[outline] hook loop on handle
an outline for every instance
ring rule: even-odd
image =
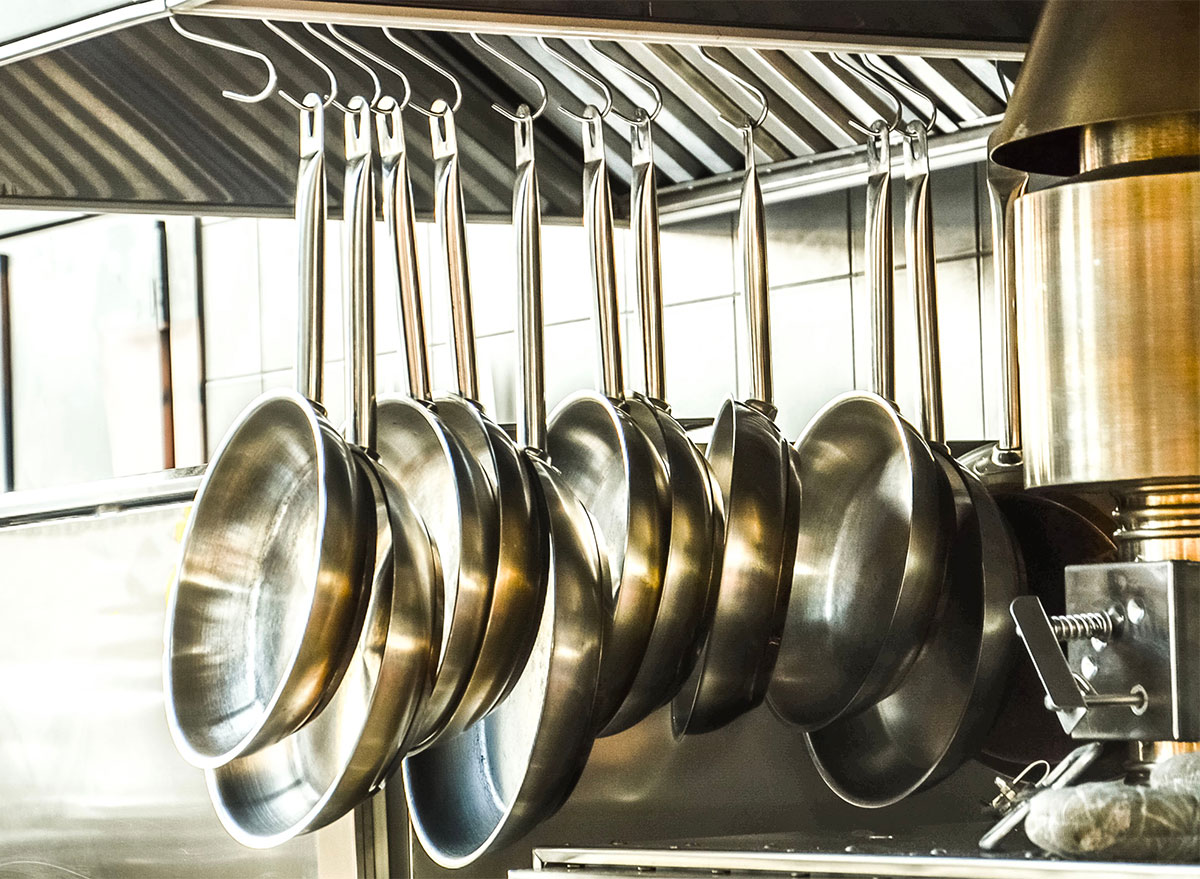
[[[466,247],[465,211],[460,176],[459,159],[453,109],[440,99],[433,103],[430,124],[435,171],[436,198],[435,214],[447,263],[456,365],[459,394],[473,401],[478,401],[478,380],[468,259]]]
[[[590,105],[584,109],[582,127],[584,150],[583,186],[584,190],[584,221],[589,247],[589,257],[599,338],[600,368],[600,387],[606,396],[619,401],[624,395],[624,382],[619,333],[619,311],[613,240],[611,194],[604,149],[602,115],[595,106]]]
[[[884,120],[877,120],[871,127],[867,144],[866,260],[872,324],[871,390],[891,402],[895,401],[894,315],[894,281],[891,189],[890,128]]]
[[[423,308],[418,267],[414,211],[401,108],[393,102],[376,120],[383,179],[384,217],[392,247],[397,276],[398,313],[401,333],[405,346],[409,391],[413,399],[428,402],[431,398]]]
[[[643,339],[643,352],[647,393],[650,398],[662,402],[666,400],[665,367],[658,200],[654,172],[651,127],[652,116],[638,108],[632,130],[632,151],[633,185],[631,195],[631,218]]]
[[[324,116],[322,98],[310,92],[305,98],[300,111],[299,161],[296,196],[296,220],[298,236],[298,256],[297,391],[311,401],[320,405],[323,401],[323,390],[325,275],[326,178],[324,143]]]
[[[267,71],[267,81],[259,92],[251,94],[237,92],[229,89],[222,90],[222,96],[233,101],[243,103],[258,103],[268,98],[275,89],[277,82],[277,71],[272,61],[262,52],[184,29],[174,12],[168,12],[168,20],[172,28],[183,37],[201,44],[221,49],[255,59],[262,63]]]
[[[927,130],[923,122],[911,121],[905,127],[904,147],[906,171],[906,236],[909,284],[915,306],[920,360],[922,425],[924,434],[930,442],[941,444],[945,441],[935,267],[932,208],[930,202]]]
[[[522,413],[517,425],[519,443],[526,448],[544,450],[546,446],[546,418],[544,362],[544,331],[541,280],[541,250],[539,194],[536,174],[532,122],[534,118],[528,105],[522,104],[517,109],[514,127],[516,178],[513,196],[513,222],[516,232],[519,297],[519,325],[522,366]]]
[[[994,282],[1001,309],[1002,397],[1004,404],[1003,435],[997,448],[998,452],[1020,452],[1022,445],[1018,337],[1017,332],[1017,300],[1015,284],[1015,231],[1011,206],[1027,190],[1028,174],[998,165],[989,159],[987,169],[987,185],[992,227]]]
[[[372,178],[371,109],[365,98],[356,95],[347,105],[351,111],[345,118],[346,171],[344,197],[344,285],[348,421],[347,440],[371,451],[375,449],[374,328],[374,187]]]
[[[738,236],[739,247],[743,255],[743,274],[746,293],[749,328],[751,379],[751,399],[773,410],[774,404],[769,304],[769,282],[767,272],[765,214],[754,149],[752,123],[742,126],[746,163],[746,171],[739,203]]]

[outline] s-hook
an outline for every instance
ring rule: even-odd
[[[263,24],[280,38],[317,67],[325,74],[329,82],[329,92],[322,100],[322,107],[326,108],[337,101],[338,89],[338,82],[332,69],[313,53],[281,28],[270,20],[263,20]],[[296,109],[302,111],[306,111],[306,105],[281,88],[277,93]]]
[[[379,112],[379,103],[383,95],[382,84],[379,78],[373,69],[350,51],[329,36],[318,31],[311,22],[306,21],[301,24],[306,31],[357,67],[366,72],[372,83],[373,93],[368,103],[372,112]],[[353,110],[337,101],[332,101],[335,107],[348,115],[356,115]],[[332,27],[327,25],[332,31]]]
[[[400,80],[403,86],[403,97],[396,105],[395,109],[402,111],[409,105],[412,93],[410,81],[405,73],[360,43],[346,35],[331,24],[327,24],[326,28],[333,37],[349,48],[375,63],[395,76]],[[381,103],[378,109],[382,111],[391,111],[391,107],[385,108]]]
[[[510,112],[497,103],[492,103],[492,109],[511,121],[521,130],[525,130],[526,125],[542,115],[548,103],[548,94],[545,84],[537,75],[521,66],[494,47],[485,42],[479,34],[473,32],[470,37],[480,47],[514,71],[532,81],[539,94],[539,102],[536,108],[532,110],[523,101],[516,113]]]
[[[173,29],[188,40],[256,59],[266,67],[268,75],[267,82],[259,92],[252,94],[246,94],[226,89],[221,92],[223,97],[240,103],[258,103],[268,98],[275,89],[278,78],[276,68],[270,59],[262,52],[188,30],[184,28],[174,13],[168,13],[168,20]]]
[[[639,107],[633,118],[626,117],[613,107],[612,113],[632,126],[637,126],[640,118],[644,116],[645,122],[654,122],[664,107],[663,97],[661,89],[651,80],[609,54],[603,51],[589,38],[583,41],[593,53],[603,58],[608,62],[651,94],[654,102],[653,108],[647,111]]]
[[[602,94],[604,101],[603,107],[599,108],[599,115],[602,119],[612,110],[613,100],[611,91],[605,83],[596,76],[569,59],[561,52],[551,47],[544,36],[539,36],[535,39],[542,48],[572,71],[590,83]],[[590,117],[578,114],[561,105],[557,108],[563,114],[585,126],[589,124]]]
[[[851,63],[852,55],[834,52],[830,54],[831,59],[866,85],[883,94],[893,106],[892,120],[883,120],[889,134],[899,128],[902,114],[902,103],[896,93],[868,70],[865,59],[860,55],[856,60],[856,64]],[[877,125],[865,126],[855,118],[850,117],[847,124],[870,139],[877,133]]]
[[[414,58],[427,66],[448,80],[451,84],[454,94],[454,99],[449,108],[452,113],[457,112],[461,105],[463,93],[459,79],[446,68],[438,63],[422,52],[402,41],[387,27],[380,28],[385,37],[396,46]],[[411,107],[432,120],[440,115],[433,109],[433,105],[429,108],[425,108],[414,102],[410,102]]]
[[[756,117],[747,116],[744,123],[736,123],[728,119],[718,111],[718,119],[735,130],[746,132],[755,130],[762,126],[768,116],[769,111],[768,100],[763,90],[749,82],[716,60],[708,47],[702,45],[699,49],[702,56],[715,68],[720,71],[753,98],[757,99],[761,104],[761,109]]]
[[[937,104],[929,94],[913,85],[890,69],[879,60],[868,55],[862,56],[863,64],[878,77],[891,81],[895,85],[915,96],[929,106],[928,119],[919,120],[927,135],[931,133],[936,122],[938,114]],[[906,133],[910,127],[906,126]]]

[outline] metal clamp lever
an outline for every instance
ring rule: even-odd
[[[1046,692],[1046,708],[1056,712],[1065,732],[1071,733],[1089,709],[1094,707],[1125,706],[1136,714],[1144,714],[1149,704],[1148,693],[1141,684],[1135,685],[1128,694],[1098,694],[1086,691],[1091,686],[1073,673],[1059,645],[1060,641],[1091,639],[1108,640],[1119,635],[1125,619],[1116,611],[1048,617],[1037,596],[1020,596],[1011,603],[1010,612]]]

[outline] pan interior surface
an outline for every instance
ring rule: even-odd
[[[806,735],[808,748],[819,773],[833,791],[849,803],[866,808],[879,808],[894,804],[937,779],[952,749],[957,746],[970,708],[981,663],[987,658],[982,651],[985,619],[982,546],[978,526],[973,522],[966,488],[951,463],[946,463],[948,478],[961,480],[954,493],[958,502],[958,539],[953,541],[946,579],[927,639],[899,686],[887,697],[863,711]]]
[[[697,667],[672,702],[672,723],[676,734],[701,733],[717,729],[762,702],[774,665],[790,586],[801,485],[790,448],[769,417],[751,405],[727,399],[715,420],[706,455],[725,502],[724,549],[710,628]]]
[[[577,497],[583,500],[595,524],[602,551],[610,561],[611,587],[614,595],[618,592],[629,539],[630,519],[630,478],[625,440],[619,416],[611,401],[599,395],[584,393],[568,398],[551,417],[548,436],[548,450],[555,465],[562,473]]]
[[[913,549],[915,484],[919,476],[914,458],[914,436],[887,402],[870,394],[850,394],[837,398],[816,415],[796,443],[804,491],[787,622],[768,698],[773,710],[787,720],[809,728],[818,728],[848,710],[872,670],[890,633]]]
[[[376,451],[382,463],[402,485],[406,495],[419,512],[437,548],[442,571],[444,606],[441,661],[449,641],[460,579],[467,579],[467,588],[477,592],[490,591],[487,581],[494,566],[495,546],[479,528],[480,509],[466,510],[466,503],[476,504],[481,500],[482,488],[471,476],[465,456],[459,449],[451,447],[458,442],[440,427],[424,405],[407,398],[380,400],[378,405]],[[476,638],[481,637],[483,616],[479,614]],[[464,543],[468,558],[463,563]]]
[[[630,694],[603,734],[626,729],[671,699],[690,674],[699,657],[711,615],[724,546],[724,520],[722,503],[708,464],[682,428],[666,410],[637,393],[627,401],[628,412],[666,462],[670,485],[671,515],[669,551],[664,576],[661,600],[647,647]]]
[[[462,868],[484,854],[522,836],[563,804],[583,770],[591,747],[594,702],[606,610],[602,589],[609,579],[587,511],[561,486],[559,473],[535,459],[544,523],[545,596],[535,641],[523,671],[506,697],[491,713],[459,734],[442,740],[403,762],[405,794],[413,828],[428,856],[442,867]]]
[[[602,552],[609,562],[613,616],[606,640],[597,699],[596,722],[606,728],[629,696],[649,643],[662,598],[663,579],[669,556],[671,509],[666,465],[652,442],[623,407],[602,394],[585,392],[566,399],[550,419],[546,449],[568,488],[587,510],[595,526]]]
[[[425,747],[441,735],[454,736],[492,709],[515,682],[536,634],[542,596],[540,575],[533,572],[542,562],[531,472],[513,441],[473,403],[460,395],[439,396],[432,409],[409,398],[383,400],[379,406],[378,449],[382,462],[397,475],[424,517],[440,550],[443,541],[455,551],[443,560],[445,619],[438,676],[411,747]]]
[[[329,647],[352,641],[351,624],[361,592],[350,563],[353,465],[332,428],[322,422],[307,401],[292,392],[277,392],[260,400],[242,416],[209,466],[189,523],[168,618],[166,661],[169,718],[176,741],[214,765],[252,740],[268,739],[265,723],[276,736],[286,734],[302,723],[318,704],[327,683],[335,679],[345,655]]]
[[[494,457],[494,452],[485,414],[478,404],[457,394],[438,395],[435,400],[438,416],[460,442],[465,450],[476,459],[493,485],[497,483],[500,477]]]
[[[266,848],[332,822],[365,797],[382,779],[410,725],[427,686],[435,648],[432,639],[437,568],[436,554],[421,520],[386,473],[377,472],[362,452],[355,453],[374,500],[374,512],[363,511],[376,537],[367,553],[372,570],[366,617],[343,678],[324,709],[295,733],[254,753],[207,772],[206,779],[219,819],[233,837],[249,847]]]

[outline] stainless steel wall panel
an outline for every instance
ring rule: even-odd
[[[854,808],[837,799],[820,781],[806,752],[803,737],[780,723],[764,705],[718,732],[674,741],[667,712],[659,711],[626,732],[597,741],[579,784],[563,808],[526,838],[473,864],[465,873],[473,877],[499,877],[532,864],[532,849],[541,846],[616,846],[622,849],[651,843],[750,833],[799,832],[819,828],[824,832],[864,840],[872,834],[890,834],[926,824],[961,822],[975,815],[964,816],[963,804],[990,798],[991,774],[977,765],[969,765],[941,785],[888,809],[867,811]],[[414,839],[407,838],[402,791],[389,794],[392,865],[411,862],[408,875],[425,879],[462,875],[431,865]]]
[[[317,838],[310,835],[269,851],[252,851],[235,844],[219,825],[209,804],[202,773],[187,766],[175,751],[164,720],[161,662],[166,590],[173,572],[185,507],[178,503],[136,511],[0,529],[0,555],[9,585],[0,619],[0,678],[6,682],[0,712],[0,872],[14,877],[87,876],[140,877],[317,877]]]
[[[855,387],[852,293],[849,277],[832,280],[772,290],[772,325],[775,385],[779,414],[776,420],[785,436],[794,440],[816,412],[832,398]]]

